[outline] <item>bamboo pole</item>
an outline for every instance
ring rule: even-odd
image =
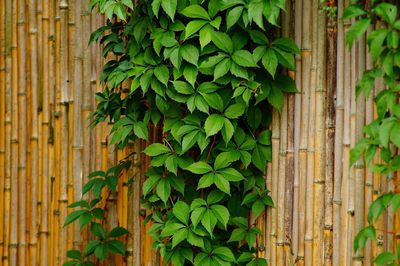
[[[344,36],[344,26],[342,20],[338,19],[337,22],[337,56],[336,71],[337,75],[336,88],[336,99],[335,114],[336,112],[335,123],[336,127],[335,134],[334,163],[333,200],[333,242],[332,259],[333,265],[340,265],[341,252],[342,230],[343,230],[342,223],[341,212],[343,200],[341,190],[342,192],[343,158],[342,159],[343,151],[343,140],[344,118],[344,59],[345,53]],[[343,16],[344,0],[338,0],[338,12],[337,17],[339,18]]]
[[[326,107],[325,102],[327,90],[326,87],[326,56],[325,52],[326,42],[326,14],[319,12],[316,16],[317,25],[318,25],[317,29],[312,31],[317,37],[316,45],[315,62],[316,71],[315,104],[315,149],[314,158],[315,162],[314,187],[314,215],[313,219],[314,223],[313,230],[313,265],[323,265],[324,259],[321,255],[324,250],[324,235],[325,193],[325,180],[326,144],[325,127]],[[314,10],[318,10],[318,6]]]
[[[326,158],[325,171],[325,205],[324,238],[324,265],[334,265],[333,262],[333,195],[334,189],[333,185],[334,181],[334,169],[335,132],[335,101],[337,78],[336,68],[337,62],[337,22],[334,16],[328,16],[327,26],[326,59],[327,60],[326,67],[326,84],[327,88],[326,99],[326,121],[325,127],[326,149],[325,154]]]
[[[26,186],[26,166],[27,162],[26,155],[27,138],[26,103],[26,85],[27,87],[26,78],[26,48],[25,32],[26,28],[25,15],[25,0],[19,0],[17,5],[18,5],[17,27],[18,37],[17,41],[18,45],[18,59],[17,57],[18,65],[18,95],[17,93],[18,103],[17,111],[20,115],[18,117],[18,192],[19,196],[18,205],[18,228],[18,263],[25,266],[26,252],[26,218],[27,220],[26,211],[26,193],[27,195]]]
[[[12,59],[11,74],[11,78],[12,86],[15,86],[11,92],[11,163],[11,217],[10,224],[11,222],[10,249],[10,264],[15,266],[18,262],[18,236],[20,233],[18,223],[19,223],[18,216],[18,145],[18,91],[14,88],[18,88],[18,73],[17,34],[12,35],[11,54]],[[17,17],[18,12],[17,3],[13,1],[12,6],[12,32],[17,33]]]
[[[293,217],[297,220],[293,223],[292,246],[293,251],[296,261],[298,257],[299,243],[304,243],[300,240],[299,229],[299,224],[297,221],[301,221],[299,206],[299,202],[301,201],[300,195],[300,191],[299,184],[300,186],[299,173],[299,156],[300,138],[301,126],[302,94],[297,92],[295,96],[294,117],[294,176],[294,184],[293,197],[294,201],[293,208]],[[295,23],[294,28],[295,40],[298,46],[302,48],[302,5],[302,1],[295,1]],[[296,86],[300,92],[303,90],[302,85],[302,55],[296,55],[296,68],[297,72],[295,78]]]
[[[309,96],[309,104],[303,108],[308,108],[308,124],[307,147],[307,155],[306,166],[307,170],[306,187],[306,199],[305,203],[306,207],[305,212],[305,261],[308,266],[313,260],[314,245],[313,230],[313,226],[315,226],[313,217],[314,209],[313,202],[314,189],[315,163],[314,159],[315,153],[315,131],[316,115],[315,111],[316,103],[316,94],[315,89],[317,85],[316,53],[318,36],[316,37],[318,24],[316,19],[318,14],[318,3],[315,1],[311,1],[310,5],[311,11],[311,19],[312,25],[309,35],[311,39],[311,47],[312,51],[311,58],[310,78],[309,89],[310,89]]]

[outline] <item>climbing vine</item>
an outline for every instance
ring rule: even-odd
[[[351,47],[355,40],[367,33],[367,41],[371,57],[373,61],[373,68],[365,71],[356,88],[357,95],[363,93],[368,97],[375,86],[377,80],[382,80],[384,85],[379,91],[375,98],[377,118],[364,128],[366,136],[360,140],[351,152],[351,165],[355,164],[360,157],[364,158],[367,164],[371,165],[374,171],[393,179],[393,174],[400,169],[400,156],[397,151],[400,146],[400,105],[398,101],[400,86],[400,53],[399,44],[400,22],[397,6],[386,1],[359,1],[345,9],[343,19],[347,20],[355,18],[356,20],[349,29],[347,33],[347,43]],[[368,239],[376,240],[376,229],[374,224],[384,211],[391,207],[394,214],[400,205],[400,194],[389,192],[378,197],[369,207],[367,218],[369,225],[361,230],[357,235],[354,241],[354,250],[363,249]],[[400,245],[397,245],[397,251],[384,251],[375,258],[374,262],[379,265],[398,265],[400,261]],[[373,162],[375,155],[379,156],[381,162],[377,163]],[[378,22],[379,26],[369,32],[366,31]]]
[[[265,209],[274,205],[265,184],[264,176],[267,162],[271,160],[271,135],[270,126],[272,109],[281,110],[285,93],[296,92],[295,83],[287,74],[287,69],[295,69],[294,55],[300,51],[292,39],[279,36],[279,14],[285,7],[285,0],[162,0],[136,1],[135,5],[129,0],[91,0],[91,7],[108,16],[107,24],[91,34],[90,42],[101,41],[104,58],[108,59],[101,76],[105,89],[96,95],[98,105],[91,117],[93,126],[107,120],[113,123],[110,142],[122,150],[128,143],[139,139],[148,140],[149,128],[161,129],[160,137],[149,144],[143,152],[152,159],[142,189],[142,203],[152,212],[144,221],[152,224],[148,232],[154,239],[153,247],[164,257],[164,262],[176,265],[267,265],[266,259],[258,257],[258,251],[263,248],[257,239],[262,232],[256,222]],[[108,233],[97,219],[104,219],[104,210],[97,206],[105,190],[115,191],[118,177],[131,164],[128,158],[106,172],[99,171],[91,174],[89,182],[84,186],[83,195],[90,191],[96,199],[78,201],[69,207],[81,207],[70,213],[65,224],[78,220],[81,229],[88,225],[93,237],[83,251],[74,250],[67,253],[71,260],[65,265],[94,265],[87,259],[93,254],[98,260],[104,260],[108,253],[125,254],[124,244],[117,238],[129,232],[119,226]]]

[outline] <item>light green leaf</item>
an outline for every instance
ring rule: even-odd
[[[161,5],[163,9],[166,13],[171,19],[173,22],[177,6],[177,0],[161,0]]]
[[[219,189],[223,192],[229,195],[230,195],[230,183],[225,179],[223,175],[217,174],[216,174],[214,178],[214,183],[217,187]]]
[[[137,137],[142,139],[147,140],[148,138],[148,130],[147,126],[144,122],[140,121],[138,122],[136,122],[133,127],[134,127],[134,132]]]
[[[187,39],[190,37],[194,34],[198,32],[202,27],[208,23],[207,21],[203,20],[192,20],[194,21],[190,21],[186,26],[185,31],[185,39]]]
[[[261,201],[263,200],[256,200],[252,205],[252,211],[254,214],[256,219],[261,213],[263,213],[265,209],[265,206],[263,202]]]
[[[192,65],[186,65],[183,72],[184,77],[194,88],[196,80],[197,79],[198,71],[197,67],[196,67]]]
[[[233,168],[224,168],[226,169],[218,170],[218,173],[222,174],[226,180],[233,182],[237,182],[243,180],[244,180],[244,178],[242,174],[238,171]]]
[[[230,214],[228,210],[225,206],[221,205],[213,205],[210,207],[213,211],[215,216],[220,223],[226,228],[227,225],[229,220]]]
[[[205,127],[206,136],[208,137],[216,134],[221,130],[224,125],[225,121],[225,118],[222,116],[218,114],[212,114],[206,119],[204,129]]]
[[[189,205],[182,201],[177,201],[179,202],[176,202],[173,208],[173,213],[176,218],[180,221],[186,225],[188,225],[189,219],[189,215],[190,209]]]
[[[215,217],[213,212],[210,209],[206,209],[201,220],[201,223],[211,236],[213,236],[213,231],[217,222],[217,218]]]
[[[212,40],[215,45],[220,49],[230,54],[233,52],[233,44],[231,39],[228,34],[221,32],[214,32],[212,36]]]
[[[201,220],[203,216],[204,212],[206,209],[203,207],[198,207],[193,210],[191,214],[191,220],[193,224],[194,227],[196,227]]]
[[[214,31],[212,27],[210,25],[206,25],[201,29],[199,34],[200,46],[203,51],[203,48],[212,41],[212,35]]]
[[[225,143],[228,143],[232,137],[234,133],[234,127],[229,119],[225,118],[224,123],[224,125],[221,132]]]
[[[355,40],[361,37],[366,31],[371,24],[371,20],[366,18],[367,19],[362,19],[353,23],[346,33],[346,42],[349,47],[350,48],[351,48]]]
[[[244,104],[240,103],[236,103],[231,105],[225,110],[224,114],[227,118],[234,119],[235,119],[241,116],[244,112],[246,107]]]
[[[201,177],[198,183],[197,189],[200,189],[209,187],[213,184],[214,184],[215,175],[211,173],[210,173]]]
[[[194,18],[209,20],[210,20],[210,17],[207,11],[202,7],[198,5],[190,5],[181,11],[182,14],[187,17]]]
[[[215,68],[214,73],[214,80],[216,80],[221,77],[228,73],[231,67],[231,60],[227,58],[226,58],[219,62],[218,64]]]
[[[219,257],[225,261],[230,262],[236,262],[235,258],[231,250],[232,249],[230,249],[226,247],[218,247],[213,250],[213,254],[217,255]]]
[[[173,83],[175,90],[182,94],[186,95],[190,95],[194,94],[194,90],[191,85],[186,82],[182,81],[173,81]]]
[[[145,148],[147,149],[145,149],[143,152],[147,155],[153,157],[153,156],[157,156],[162,154],[169,153],[171,152],[169,148],[164,145],[160,143],[154,143]]]
[[[213,170],[211,166],[205,162],[203,161],[198,161],[200,162],[196,162],[187,167],[185,170],[187,170],[193,173],[198,174],[204,174],[212,171]]]
[[[275,77],[275,75],[277,68],[278,64],[278,60],[276,55],[273,49],[267,49],[265,53],[262,58],[262,63],[266,70],[270,73],[272,77]]]
[[[240,18],[243,10],[243,6],[238,6],[228,11],[226,19],[227,28],[228,30],[234,25],[235,25]]]
[[[342,20],[346,20],[363,15],[367,13],[361,6],[353,5],[346,7],[343,13]]]
[[[238,50],[237,52],[236,50],[232,56],[233,61],[240,66],[247,67],[257,67],[257,66],[254,61],[253,58],[252,54],[249,51],[245,50]]]
[[[189,229],[185,228],[181,228],[173,234],[172,241],[172,248],[174,248],[181,242],[187,238]]]
[[[197,48],[193,45],[188,44],[181,46],[180,51],[183,59],[188,62],[192,64],[197,66],[198,61],[199,57],[199,52]]]
[[[162,65],[158,65],[154,70],[154,74],[159,81],[165,85],[167,85],[169,80],[169,71],[167,67],[168,66]]]
[[[224,107],[223,105],[223,101],[221,96],[217,93],[213,93],[207,94],[205,93],[201,95],[203,96],[205,100],[208,104],[210,106],[214,109],[220,111],[222,111]]]
[[[169,181],[166,179],[161,179],[158,184],[156,190],[156,192],[157,194],[164,203],[165,204],[167,202],[171,192],[171,189]]]

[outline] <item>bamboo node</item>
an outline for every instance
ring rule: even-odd
[[[323,184],[321,185],[325,184],[325,180],[317,179],[319,180],[315,180],[314,183],[315,184]]]
[[[26,96],[26,92],[19,92],[18,91],[17,96]]]
[[[11,243],[7,246],[10,248],[17,248],[18,247],[18,243]]]
[[[357,261],[362,261],[364,258],[364,256],[360,255],[356,255],[352,257],[352,260]]]
[[[349,209],[347,212],[349,215],[354,216],[355,211],[353,210],[355,209]]]
[[[62,9],[68,9],[68,2],[63,0],[61,2],[60,0],[59,8]]]
[[[285,241],[281,240],[277,240],[276,242],[275,240],[275,245],[280,246],[284,246],[285,245]]]
[[[55,209],[53,212],[54,215],[56,216],[60,216],[61,213],[59,209]]]
[[[25,21],[23,20],[18,20],[16,24],[18,25],[16,26],[24,26],[25,25]]]
[[[326,230],[332,231],[333,229],[333,224],[325,224],[324,229],[325,227],[325,231]]]
[[[41,235],[49,236],[50,234],[50,232],[45,230],[42,230],[38,231],[38,234]]]
[[[28,242],[28,247],[33,247],[37,246],[37,243],[35,242],[30,242],[29,244]]]

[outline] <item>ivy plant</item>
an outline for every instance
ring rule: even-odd
[[[384,85],[374,99],[377,111],[377,118],[364,128],[365,137],[359,140],[351,152],[350,164],[355,164],[359,158],[363,157],[368,165],[372,166],[372,170],[392,179],[394,173],[400,169],[400,156],[396,151],[400,146],[400,106],[398,99],[400,88],[400,52],[399,45],[400,19],[397,6],[386,1],[368,1],[369,5],[361,1],[358,1],[344,10],[343,20],[355,19],[347,33],[347,43],[350,48],[359,37],[367,32],[367,40],[370,55],[373,61],[373,68],[365,71],[362,77],[358,82],[356,88],[357,95],[363,93],[368,97],[377,83],[378,79],[383,81]],[[374,224],[384,211],[391,206],[394,214],[400,205],[400,195],[389,192],[379,196],[369,207],[367,218],[369,225],[361,230],[357,235],[354,241],[354,250],[363,249],[368,239],[376,240],[376,229]],[[400,244],[395,251],[386,251],[379,254],[374,261],[377,265],[400,265]],[[377,23],[381,25],[368,33],[367,29]],[[382,161],[378,163],[372,162],[377,155]]]
[[[113,123],[110,140],[119,150],[135,140],[148,140],[149,130],[159,130],[159,138],[151,141],[143,151],[151,160],[142,189],[142,202],[150,211],[144,222],[152,224],[148,232],[154,239],[153,247],[164,257],[164,262],[179,265],[267,265],[266,259],[258,257],[258,251],[262,248],[256,239],[262,232],[255,221],[267,208],[274,206],[264,179],[267,162],[271,160],[271,135],[270,126],[272,109],[281,110],[285,93],[296,92],[295,83],[286,73],[295,68],[295,54],[300,51],[291,38],[280,37],[279,16],[285,7],[285,0],[159,0],[137,1],[133,5],[131,0],[91,0],[91,6],[107,16],[108,23],[91,34],[90,42],[99,41],[103,48],[103,55],[106,60],[101,76],[105,89],[96,95],[98,105],[91,117],[93,126],[107,120]],[[68,215],[67,224],[78,218],[83,225],[91,223],[92,233],[97,239],[89,242],[83,255],[74,250],[72,265],[83,265],[87,256],[93,254],[102,261],[108,252],[124,254],[124,248],[115,238],[127,233],[125,229],[100,230],[99,222],[86,222],[89,216],[99,219],[102,215],[93,215],[104,189],[115,190],[119,172],[113,169],[108,172],[96,172],[83,191],[92,191],[96,199],[90,203],[74,204],[70,207],[82,207]]]

